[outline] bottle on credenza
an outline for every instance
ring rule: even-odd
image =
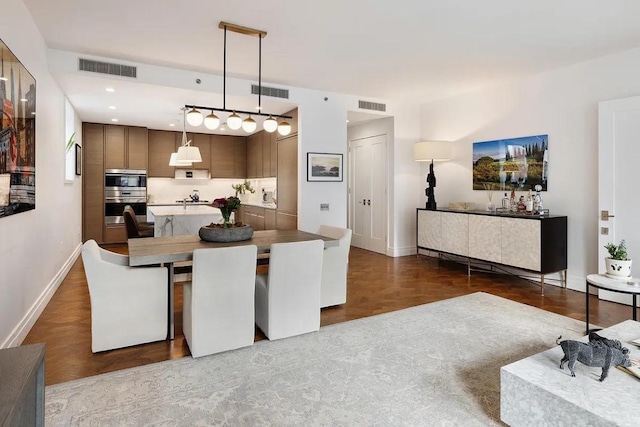
[[[510,209],[510,200],[506,191],[502,200],[502,209],[504,212],[508,212]]]
[[[533,211],[533,200],[531,190],[529,190],[529,192],[526,204],[526,209],[527,213],[532,213]]]
[[[510,198],[510,210],[513,212],[517,211],[517,203],[515,191],[512,187]]]

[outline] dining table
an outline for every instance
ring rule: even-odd
[[[198,235],[191,235],[145,238],[138,238],[128,239],[129,266],[146,266],[162,264],[168,268],[168,314],[167,339],[173,339],[175,335],[174,324],[174,262],[192,261],[194,249],[219,248],[248,245],[257,245],[258,258],[268,258],[271,244],[278,243],[285,243],[318,240],[323,240],[326,248],[339,245],[340,240],[299,230],[255,230],[251,239],[237,242],[212,242],[201,240]]]

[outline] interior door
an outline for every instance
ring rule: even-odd
[[[609,255],[603,245],[611,242],[618,244],[623,238],[626,242],[629,256],[636,259],[632,266],[632,276],[640,277],[640,229],[637,225],[637,217],[640,210],[640,199],[637,195],[637,160],[640,155],[638,143],[640,139],[640,97],[627,98],[599,103],[599,208],[598,251],[599,273],[605,273],[604,258]],[[606,291],[600,291],[599,296],[604,299],[631,304],[631,297]]]
[[[351,228],[353,232],[352,241],[353,246],[383,254],[386,254],[386,213],[387,209],[386,192],[386,181],[387,177],[386,170],[386,134],[351,141],[350,161],[351,165],[350,185],[351,189]]]

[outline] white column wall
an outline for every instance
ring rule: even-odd
[[[0,16],[0,37],[36,79],[36,209],[0,219],[0,344],[0,348],[19,345],[59,284],[77,255],[81,237],[81,180],[76,178],[73,183],[65,184],[65,168],[64,96],[48,72],[46,46],[27,9],[21,0],[3,0]],[[76,139],[81,143],[81,137]]]
[[[548,191],[542,194],[545,207],[555,214],[568,216],[568,263],[569,287],[584,290],[584,276],[598,270],[597,253],[597,189],[598,105],[600,101],[638,95],[640,91],[640,48],[545,73],[500,87],[459,96],[423,105],[421,111],[421,138],[454,141],[454,161],[436,164],[437,187],[436,198],[440,208],[454,201],[473,201],[484,207],[487,201],[485,191],[472,191],[472,143],[476,142],[540,134],[549,134],[550,165]],[[630,155],[640,159],[640,147]],[[495,192],[494,202],[502,196]],[[424,165],[420,179],[427,172]],[[421,206],[426,199],[422,193]]]

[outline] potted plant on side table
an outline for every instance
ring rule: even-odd
[[[605,258],[606,274],[609,277],[619,279],[627,279],[631,277],[631,272],[632,260],[628,258],[628,256],[625,239],[622,239],[619,245],[617,245],[610,243],[604,246],[607,250],[609,254],[609,257]]]

